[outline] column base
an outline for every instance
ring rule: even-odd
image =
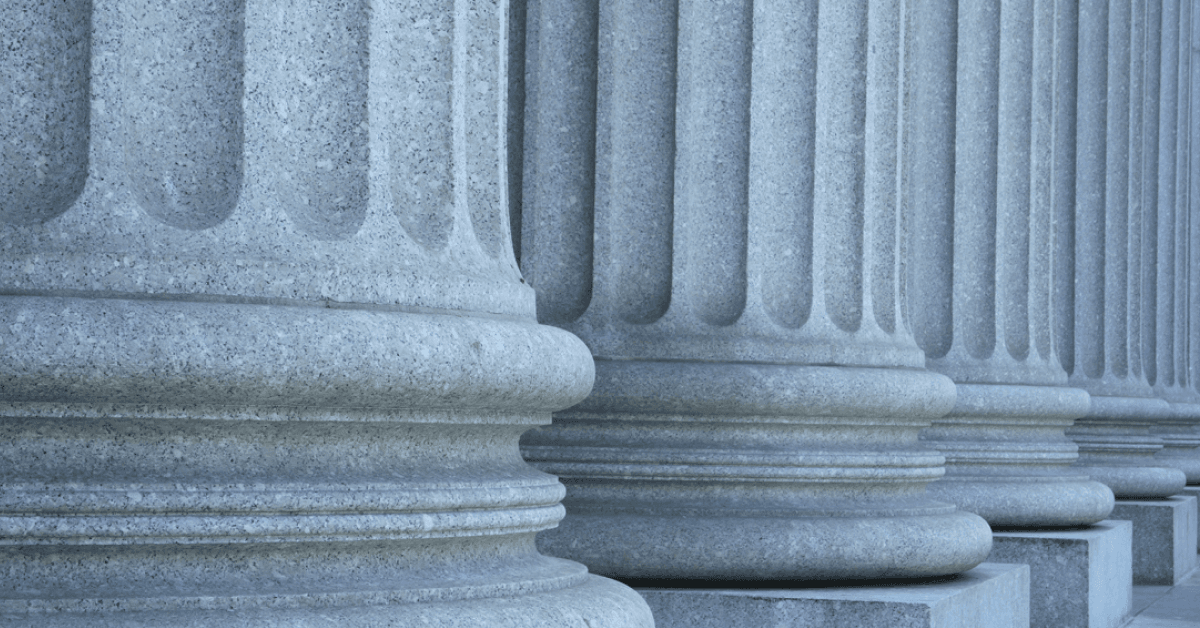
[[[1185,496],[1191,496],[1196,498],[1198,507],[1197,510],[1197,517],[1200,522],[1200,486],[1188,486],[1180,493]],[[1200,552],[1200,524],[1198,524],[1197,547],[1197,551]]]
[[[1075,469],[1108,486],[1118,500],[1124,499],[1131,500],[1166,497],[1177,494],[1186,484],[1186,477],[1183,472],[1172,467],[1162,466],[1141,466],[1118,464],[1106,464],[1102,460],[1093,465],[1086,464],[1081,452],[1080,462],[1076,464]]]
[[[1090,480],[1085,476],[1042,476],[1010,477],[954,475],[949,470],[946,477],[929,485],[928,494],[935,499],[952,503],[962,510],[982,516],[992,527],[1041,528],[1060,528],[1090,525],[1107,519],[1114,502],[1113,492],[1104,484]]]
[[[1030,568],[1030,626],[1050,628],[1116,628],[1122,625],[1132,610],[1132,524],[1128,521],[1107,520],[1082,529],[998,532],[993,535],[993,549],[988,558],[989,562],[1027,564]]]
[[[1151,585],[1176,585],[1196,566],[1197,556],[1193,543],[1197,536],[1198,511],[1195,496],[1176,496],[1166,499],[1149,501],[1118,500],[1111,518],[1131,521],[1133,525],[1132,559],[1134,584]]]
[[[965,573],[932,581],[873,582],[868,584],[779,589],[757,588],[634,588],[648,603],[654,615],[656,628],[725,628],[732,626],[787,628],[795,627],[832,628],[867,626],[902,626],[916,628],[1023,628],[1029,626],[1029,568],[1025,565],[985,563]]]
[[[537,538],[538,549],[544,554],[583,563],[593,574],[620,579],[670,579],[703,581],[833,581],[863,579],[942,577],[966,571],[984,561],[991,548],[991,532],[983,518],[945,506],[940,512],[901,516],[881,511],[865,513],[875,516],[805,516],[802,511],[793,516],[755,517],[699,513],[691,516],[574,512],[567,501],[568,514],[556,528],[542,531]]]
[[[588,575],[580,584],[562,589],[525,594],[516,591],[510,596],[410,603],[345,606],[330,605],[317,594],[300,607],[271,608],[267,598],[261,606],[235,609],[222,608],[222,600],[213,599],[204,604],[140,611],[78,612],[71,608],[69,599],[43,612],[14,613],[0,606],[0,625],[16,628],[126,628],[164,626],[187,626],[191,628],[240,628],[330,626],[396,628],[431,626],[442,628],[471,628],[482,626],[505,628],[562,628],[585,625],[594,628],[649,628],[655,625],[646,604],[630,589],[614,581]]]

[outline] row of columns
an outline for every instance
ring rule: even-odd
[[[1080,445],[1080,467],[1110,486],[1118,498],[1165,497],[1179,492],[1187,482],[1200,482],[1197,434],[1196,387],[1188,357],[1191,309],[1183,306],[1192,297],[1186,282],[1176,280],[1189,274],[1191,179],[1189,162],[1191,61],[1195,29],[1191,2],[1152,2],[1143,4],[1081,5],[1077,14],[1067,15],[1078,23],[1077,106],[1074,123],[1078,139],[1074,191],[1076,213],[1066,216],[1074,224],[1073,293],[1060,295],[1069,322],[1064,326],[1064,362],[1070,369],[1072,384],[1090,392],[1091,410],[1070,432]]]
[[[264,2],[256,0],[18,0],[0,7],[7,52],[0,66],[0,475],[0,620],[20,625],[337,625],[651,626],[648,606],[628,587],[600,577],[801,581],[949,575],[971,569],[990,554],[993,528],[1084,527],[1107,517],[1116,498],[1168,496],[1198,481],[1200,336],[1199,224],[1191,220],[1200,185],[1191,160],[1194,49],[1200,18],[1189,1],[695,0],[484,0]]]
[[[992,537],[983,519],[926,496],[925,486],[942,475],[943,457],[918,442],[918,432],[954,406],[952,381],[924,368],[924,357],[905,321],[904,220],[897,183],[903,161],[902,3],[892,1],[707,3],[569,2],[540,0],[529,5],[524,185],[521,221],[522,272],[539,293],[539,317],[582,337],[596,358],[597,380],[590,398],[522,439],[525,458],[567,484],[567,519],[538,537],[542,551],[579,560],[598,573],[629,578],[830,579],[943,575],[969,569],[987,557]],[[542,63],[552,50],[585,50],[599,23],[595,54],[568,64]],[[596,136],[595,146],[569,139]],[[643,50],[648,40],[663,53]]]
[[[583,338],[597,361],[597,384],[588,399],[522,438],[525,458],[565,482],[567,518],[538,539],[544,552],[581,561],[600,574],[627,578],[834,579],[956,573],[985,559],[994,529],[1055,529],[1097,524],[1112,512],[1115,498],[1167,497],[1199,479],[1195,320],[1193,200],[1191,58],[1197,28],[1191,2],[931,1],[656,3],[536,1],[528,3],[523,181],[517,234],[523,273],[539,293],[539,319]]]

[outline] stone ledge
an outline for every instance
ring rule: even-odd
[[[1031,589],[1030,610],[1032,627],[1059,628],[1117,628],[1126,620],[1131,610],[1132,598],[1132,555],[1131,548],[1132,524],[1128,521],[1106,520],[1083,529],[995,532],[989,562],[1029,564]]]
[[[1128,520],[1133,523],[1133,536],[1132,551],[1134,583],[1152,585],[1176,585],[1196,566],[1197,556],[1193,541],[1197,536],[1198,511],[1195,496],[1177,496],[1159,500],[1117,500],[1111,519]]]
[[[846,628],[862,626],[897,628],[1021,628],[1029,627],[1029,566],[985,563],[960,575],[923,582],[875,582],[859,585],[784,589],[656,588],[636,588],[653,611],[657,628],[725,628],[732,626],[751,628]]]

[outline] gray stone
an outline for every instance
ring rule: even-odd
[[[519,435],[587,396],[594,374],[592,357],[580,339],[535,321],[535,295],[520,276],[509,237],[505,128],[507,2],[243,2],[232,0],[18,2],[0,7],[5,56],[0,62],[0,571],[0,622],[7,626],[596,626],[648,628],[654,623],[644,603],[629,587],[589,574],[583,565],[538,554],[534,536],[563,517],[561,483],[520,460]]]
[[[1171,404],[1170,415],[1155,422],[1151,432],[1163,440],[1164,449],[1155,456],[1160,463],[1181,470],[1190,484],[1200,483],[1200,436],[1195,430],[1200,423],[1200,399],[1189,363],[1189,317],[1188,278],[1191,269],[1188,251],[1190,238],[1189,217],[1193,212],[1189,191],[1191,175],[1189,164],[1190,128],[1192,36],[1192,2],[1172,2],[1164,4],[1161,69],[1163,76],[1160,110],[1157,215],[1156,233],[1152,240],[1156,257],[1154,280],[1156,284],[1153,366],[1148,373],[1156,394]]]
[[[1108,520],[1082,529],[996,532],[993,538],[993,549],[988,558],[989,562],[1028,564],[1030,568],[1030,625],[1035,628],[1116,628],[1122,625],[1130,614],[1132,599],[1132,524],[1127,521]]]
[[[1174,123],[1174,61],[1178,51],[1177,3],[1113,4],[1090,2],[1078,5],[1078,15],[1065,14],[1078,25],[1078,67],[1074,202],[1066,205],[1075,212],[1062,217],[1065,224],[1073,224],[1074,250],[1063,252],[1074,272],[1074,283],[1060,290],[1061,313],[1072,328],[1060,331],[1060,353],[1072,384],[1091,393],[1091,409],[1066,433],[1079,445],[1078,471],[1108,485],[1117,498],[1167,497],[1182,489],[1186,477],[1155,458],[1164,441],[1151,430],[1171,415],[1170,405],[1154,393],[1155,345],[1147,336],[1157,318],[1155,237],[1161,182],[1169,178],[1161,172],[1164,162],[1159,136]],[[1163,31],[1174,23],[1176,40]]]
[[[1029,569],[1026,565],[985,563],[960,575],[932,581],[887,583],[839,584],[826,587],[737,589],[727,588],[637,588],[653,610],[657,628],[726,628],[732,626],[751,628],[854,628],[866,626],[887,626],[891,628],[1024,628],[1030,626]]]
[[[88,28],[90,2],[86,0],[13,0],[0,7],[0,30],[8,41],[4,62],[0,64],[0,101],[3,113],[0,117],[0,209],[0,222],[34,223],[50,219],[66,211],[83,190],[88,168],[89,71],[91,34]]]
[[[1154,434],[1163,440],[1163,449],[1156,454],[1155,458],[1166,466],[1177,469],[1184,473],[1187,484],[1192,485],[1200,484],[1200,431],[1196,430],[1196,421],[1200,414],[1200,404],[1187,402],[1171,404],[1172,417],[1157,424],[1153,430]]]
[[[1082,526],[1102,520],[1110,512],[1114,498],[1108,488],[1069,466],[1077,459],[1077,447],[1063,431],[1089,410],[1088,393],[1069,387],[1051,335],[1054,264],[1052,173],[1055,3],[1027,0],[1003,6],[978,2],[921,9],[909,62],[918,78],[909,89],[913,99],[906,199],[917,239],[912,253],[909,304],[916,339],[926,353],[928,367],[956,381],[956,405],[921,434],[922,441],[947,456],[947,476],[930,486],[930,494],[983,517],[994,527]],[[948,15],[957,14],[957,27],[948,24]]]
[[[1113,519],[1130,520],[1133,524],[1133,576],[1135,584],[1175,585],[1197,566],[1197,553],[1193,547],[1193,539],[1197,538],[1197,512],[1196,498],[1189,496],[1178,496],[1160,500],[1118,500],[1113,513]]]
[[[1184,489],[1180,495],[1193,497],[1197,499],[1198,512],[1197,515],[1198,520],[1200,520],[1200,486],[1189,486]],[[1197,551],[1200,552],[1200,525],[1198,525],[1197,547]]]
[[[579,334],[597,359],[597,382],[591,397],[522,439],[522,452],[535,466],[564,479],[568,514],[561,524],[537,537],[543,552],[585,562],[594,573],[613,576],[703,579],[830,579],[927,576],[961,572],[984,560],[991,533],[983,519],[927,497],[924,486],[942,474],[943,457],[918,443],[918,431],[953,407],[952,381],[922,369],[925,359],[904,322],[903,223],[896,184],[901,156],[903,4],[896,2],[800,2],[650,3],[628,0],[588,4],[565,0],[541,0],[530,5],[521,268],[539,294],[540,320]],[[582,50],[598,31],[595,56]]]

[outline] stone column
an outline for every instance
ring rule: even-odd
[[[535,322],[533,290],[522,283],[509,241],[505,191],[506,1],[316,2],[18,0],[0,6],[7,51],[0,65],[0,348],[0,618],[18,625],[359,626],[652,626],[647,606],[628,588],[588,574],[582,565],[537,554],[533,536],[561,519],[563,487],[519,458],[519,434],[586,396],[592,377],[592,359],[577,338]]]
[[[564,478],[568,515],[559,527],[538,536],[542,551],[582,561],[595,572],[628,578],[763,579],[831,579],[923,576],[961,572],[985,559],[991,533],[982,519],[926,497],[925,486],[943,474],[943,457],[918,444],[918,431],[951,408],[955,394],[949,378],[929,372],[904,320],[904,247],[896,184],[900,159],[902,6],[893,0],[676,2],[539,0],[529,4],[528,97],[522,226],[522,269],[538,291],[540,319],[580,335],[596,357],[597,381],[591,397],[522,439],[522,451],[536,466]]]
[[[1118,498],[1170,496],[1183,487],[1183,472],[1162,466],[1153,456],[1162,449],[1162,439],[1149,432],[1156,422],[1169,416],[1170,404],[1155,396],[1143,365],[1151,363],[1144,336],[1154,326],[1154,230],[1157,223],[1160,124],[1173,125],[1176,76],[1172,54],[1177,54],[1177,37],[1164,32],[1174,21],[1171,2],[1135,5],[1129,17],[1132,28],[1128,60],[1122,51],[1124,10],[1110,12],[1108,3],[1096,0],[1079,4],[1074,181],[1062,176],[1056,184],[1065,190],[1058,198],[1059,225],[1074,232],[1074,248],[1064,246],[1075,284],[1059,294],[1060,309],[1070,322],[1061,337],[1060,354],[1072,384],[1091,393],[1090,412],[1067,432],[1080,446],[1079,468],[1110,487]]]
[[[1163,46],[1176,45],[1175,64],[1177,68],[1175,118],[1160,136],[1159,165],[1156,284],[1157,288],[1154,379],[1152,383],[1157,394],[1170,403],[1171,413],[1151,430],[1164,441],[1164,449],[1155,456],[1159,463],[1183,470],[1189,484],[1200,484],[1200,431],[1200,399],[1194,387],[1188,365],[1188,313],[1190,163],[1192,2],[1183,2],[1170,10],[1178,13],[1177,24],[1170,27],[1170,32],[1179,36],[1171,41],[1164,39]]]
[[[1051,337],[1053,252],[1062,245],[1052,231],[1055,31],[1054,0],[1009,0],[1000,3],[946,2],[918,18],[910,62],[918,74],[909,90],[913,96],[906,194],[914,236],[909,297],[915,338],[925,351],[928,367],[954,379],[958,396],[953,410],[922,433],[922,440],[947,456],[947,476],[929,487],[931,494],[984,517],[994,527],[1042,527],[1087,525],[1104,519],[1114,506],[1111,490],[1072,468],[1078,449],[1063,431],[1089,410],[1088,393],[1069,386]]]
[[[1200,401],[1200,171],[1200,160],[1190,160],[1190,154],[1186,176],[1188,191],[1186,210],[1184,215],[1187,226],[1188,242],[1186,272],[1186,305],[1187,354],[1186,363],[1187,383],[1194,400]],[[1189,48],[1191,85],[1189,105],[1191,112],[1188,131],[1191,147],[1200,149],[1200,11],[1193,7],[1191,29],[1191,43]],[[1188,409],[1188,414],[1200,417],[1200,410]],[[1200,434],[1200,425],[1195,425],[1192,430]]]

